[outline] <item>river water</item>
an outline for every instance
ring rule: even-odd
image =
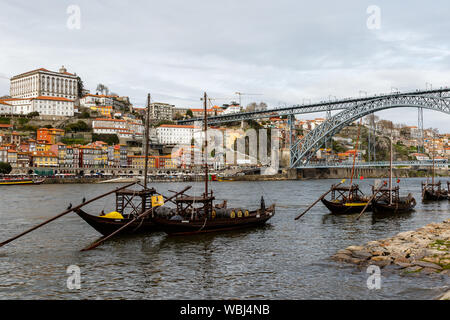
[[[212,187],[218,200],[227,199],[229,206],[256,208],[263,194],[267,205],[277,202],[276,214],[265,227],[222,233],[182,237],[168,237],[163,233],[118,237],[89,252],[79,252],[83,247],[101,236],[73,212],[5,246],[0,249],[0,299],[432,299],[449,289],[450,280],[440,275],[427,276],[418,274],[402,275],[390,269],[382,269],[381,290],[368,290],[366,269],[335,262],[328,258],[340,249],[395,235],[400,232],[415,229],[432,222],[440,222],[450,217],[450,202],[422,204],[420,200],[420,179],[402,179],[400,185],[402,194],[413,193],[418,203],[414,212],[390,218],[373,218],[370,212],[357,221],[355,216],[331,216],[320,202],[297,222],[293,218],[326,191],[335,180],[252,182],[213,182]],[[78,204],[84,196],[88,199],[119,186],[110,184],[68,185],[0,186],[0,212],[1,226],[0,241],[4,240],[64,210],[69,203]],[[66,283],[69,276],[66,272],[69,265],[77,265],[81,271],[81,289],[68,289]],[[113,211],[114,201],[111,197],[88,206],[88,212]],[[187,183],[159,183],[152,185],[160,192],[182,189]],[[200,195],[204,183],[188,183],[194,186],[189,194]],[[360,181],[361,188],[368,193],[372,179]]]

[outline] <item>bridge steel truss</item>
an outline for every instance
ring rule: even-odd
[[[290,149],[291,156],[290,167],[295,168],[306,166],[311,158],[314,154],[315,149],[320,148],[325,142],[342,129],[356,120],[369,114],[386,109],[402,107],[412,107],[423,108],[443,112],[450,115],[450,100],[448,94],[443,95],[440,91],[439,94],[434,93],[424,94],[395,94],[373,98],[369,100],[362,99],[338,113],[312,130],[303,138],[293,143]]]
[[[338,111],[345,109],[349,109],[370,101],[377,99],[386,99],[398,96],[419,96],[438,97],[444,99],[450,99],[450,88],[440,88],[442,89],[416,91],[412,92],[398,93],[394,93],[375,96],[371,96],[360,98],[349,98],[330,101],[325,101],[317,103],[303,104],[299,104],[288,107],[284,107],[259,111],[234,113],[225,115],[208,117],[208,123],[213,124],[227,123],[230,122],[252,120],[281,116],[287,116],[299,114],[306,114],[310,113]],[[179,124],[193,124],[196,122],[203,123],[203,118],[194,118],[176,121]]]

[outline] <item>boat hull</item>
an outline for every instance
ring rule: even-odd
[[[85,221],[92,227],[100,233],[106,236],[110,234],[126,224],[132,220],[128,218],[122,219],[114,219],[104,218],[97,216],[92,215],[87,213],[80,209],[76,209],[75,212]],[[130,234],[149,233],[159,231],[158,226],[153,223],[150,218],[145,218],[143,221],[139,220],[132,223],[121,231],[122,234]]]
[[[39,180],[25,179],[19,179],[17,180],[0,180],[0,185],[37,185],[41,184],[46,180],[44,179]]]
[[[423,193],[423,201],[437,201],[446,200],[448,199],[448,195],[447,193],[443,193],[433,192],[429,190],[424,190]]]
[[[340,202],[335,202],[329,201],[325,199],[321,199],[322,202],[328,209],[332,214],[337,215],[353,214],[360,213],[366,205],[366,203],[364,202],[360,202],[352,203],[345,205],[344,203]],[[372,205],[369,205],[366,210],[367,211],[372,211]]]
[[[414,199],[412,200],[407,202],[397,203],[390,204],[385,202],[375,202],[373,205],[373,213],[381,215],[382,214],[395,214],[411,212],[414,208],[416,204],[415,200]]]
[[[249,217],[224,218],[208,219],[191,221],[193,220],[186,220],[182,221],[178,220],[170,220],[157,217],[153,218],[154,223],[159,226],[161,230],[170,235],[188,235],[205,233],[236,230],[260,226],[264,225],[275,213],[274,209],[269,209],[258,217],[256,211],[250,212]]]

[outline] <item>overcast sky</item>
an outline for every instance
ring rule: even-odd
[[[394,88],[402,91],[424,89],[428,81],[434,88],[450,86],[450,5],[448,0],[420,1],[370,1],[358,0],[336,1],[235,0],[219,1],[176,0],[156,1],[36,1],[0,0],[0,95],[9,94],[9,77],[41,67],[57,71],[61,65],[81,76],[87,88],[94,93],[97,83],[103,83],[118,95],[128,95],[136,106],[143,105],[149,91],[155,101],[172,103],[179,107],[201,107],[200,97],[205,90],[220,104],[238,99],[234,92],[256,93],[261,95],[242,96],[242,103],[265,101],[272,107],[360,95],[361,89],[369,94],[388,93]],[[417,123],[417,109],[393,109],[377,114],[396,122],[413,125]],[[424,127],[435,127],[450,133],[450,116],[426,110],[424,114]],[[369,29],[367,9],[371,4],[380,7],[380,29]],[[80,7],[81,29],[69,29],[66,22],[74,16],[66,12],[70,4]],[[302,117],[314,119],[319,114]]]

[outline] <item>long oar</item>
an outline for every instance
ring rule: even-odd
[[[305,214],[315,205],[320,201],[327,195],[335,188],[342,184],[342,182],[340,182],[340,183],[334,186],[320,197],[311,205],[302,213],[295,218],[295,220],[297,220]]]
[[[137,183],[133,182],[122,187],[118,188],[89,200],[81,204],[70,209],[68,209],[50,219],[43,222],[25,231],[20,234],[13,237],[1,243],[0,242],[0,247],[1,247],[10,242],[14,241],[14,240],[23,236],[45,225],[67,214],[88,204],[99,199],[117,191],[124,189],[133,185]]]
[[[149,214],[152,213],[155,207],[152,207],[139,215],[135,217],[130,221],[121,227],[110,234],[96,241],[90,245],[81,250],[82,251],[87,251],[93,249],[97,247],[105,241],[112,237],[124,229],[137,220],[141,218],[143,218]],[[168,198],[167,199],[168,202],[180,194],[182,194],[192,187],[190,186],[189,186],[184,189],[176,194]]]
[[[373,200],[374,199],[378,192],[383,186],[379,188],[375,191],[374,192],[372,196],[367,203],[359,215],[356,220],[359,220],[362,215],[366,210]]]

